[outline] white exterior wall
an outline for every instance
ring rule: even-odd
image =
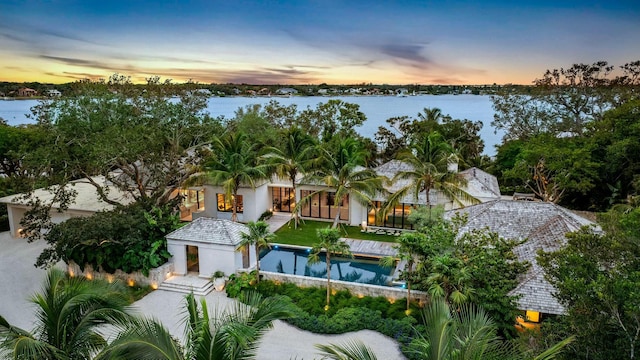
[[[350,216],[350,225],[355,226],[361,226],[364,220],[366,225],[367,215],[367,206],[362,205],[362,204],[351,197],[349,205],[350,213],[349,218]]]
[[[237,213],[239,223],[240,222],[258,221],[257,220],[263,212],[269,209],[270,197],[268,186],[264,183],[255,189],[247,188],[240,188],[237,193],[243,197],[243,213]],[[224,190],[219,186],[205,185],[205,216],[214,218],[231,220],[232,212],[220,212],[217,208],[217,194],[224,193]]]
[[[179,243],[173,240],[167,240],[167,250],[172,256],[169,261],[174,263],[174,273],[177,275],[187,275],[187,266],[186,245],[182,243]]]
[[[17,205],[7,204],[8,216],[9,219],[10,233],[12,237],[19,237],[19,231],[22,227],[21,222],[28,208],[21,205]],[[94,212],[90,211],[68,210],[62,213],[55,209],[51,209],[50,214],[51,220],[54,224],[58,224],[73,217],[89,216],[94,214]]]
[[[186,246],[194,246],[198,248],[198,256],[199,276],[205,278],[209,278],[217,271],[223,271],[227,276],[236,272],[236,270],[243,268],[242,263],[242,251],[237,251],[236,247],[229,245],[211,244],[199,242],[185,241],[180,241],[168,239],[168,251],[173,255],[170,261],[174,263],[174,273],[177,275],[187,275],[187,265]],[[256,262],[255,255],[255,246],[251,246],[249,250],[249,267],[254,267]]]

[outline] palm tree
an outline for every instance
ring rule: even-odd
[[[321,359],[344,360],[377,360],[377,357],[371,349],[360,341],[353,341],[342,344],[328,344],[330,345],[316,344],[315,346],[320,352],[323,357]]]
[[[443,117],[443,115],[441,109],[437,108],[429,108],[425,107],[422,112],[418,113],[417,116],[420,121],[426,122],[434,125],[438,124]]]
[[[232,212],[232,221],[237,221],[237,208],[238,190],[241,184],[249,185],[253,190],[256,186],[256,182],[267,178],[266,169],[264,165],[257,164],[258,157],[255,151],[255,145],[250,142],[247,135],[243,133],[230,133],[221,138],[215,138],[212,145],[213,155],[205,165],[209,181],[215,185],[221,185],[225,192],[225,201],[231,198]]]
[[[421,193],[425,194],[426,198],[425,205],[431,207],[430,191],[433,189],[438,190],[458,205],[464,206],[465,202],[472,203],[480,202],[465,190],[466,181],[461,175],[449,169],[449,165],[458,160],[452,147],[444,141],[439,133],[433,132],[412,144],[411,151],[406,151],[399,154],[398,159],[408,165],[408,170],[398,172],[391,181],[395,182],[401,180],[411,180],[408,184],[397,191],[389,197],[382,213],[387,213],[409,193],[413,193],[417,202]]]
[[[424,334],[418,333],[418,337],[411,344],[411,351],[421,358],[433,360],[466,359],[553,359],[568,344],[573,341],[573,336],[560,342],[538,356],[534,356],[512,343],[499,338],[497,327],[493,321],[482,309],[469,306],[464,306],[456,310],[451,310],[443,299],[434,299],[430,305],[423,309],[423,320],[426,325]]]
[[[428,293],[434,298],[442,298],[447,302],[451,301],[451,303],[458,305],[468,301],[470,296],[475,292],[470,285],[471,275],[469,268],[465,266],[464,262],[449,252],[438,254],[429,259],[431,273],[430,271],[425,281],[428,287]]]
[[[147,320],[141,320],[121,333],[97,359],[152,359],[185,360],[195,359],[222,360],[254,359],[260,338],[272,327],[273,320],[284,319],[293,316],[290,304],[276,297],[264,299],[257,293],[244,293],[233,308],[223,311],[217,311],[211,318],[204,298],[198,303],[192,293],[185,297],[185,333],[186,343],[183,348],[171,335],[168,330],[155,322]]]
[[[331,255],[339,254],[352,257],[349,245],[340,239],[340,234],[338,230],[334,228],[325,228],[323,229],[318,229],[317,234],[319,242],[312,247],[307,261],[311,264],[316,263],[320,261],[320,253],[324,251],[326,259],[327,277],[326,308],[327,310],[330,304],[331,284]]]
[[[398,260],[405,263],[404,270],[401,276],[405,279],[407,287],[407,312],[410,308],[412,279],[414,271],[414,266],[417,260],[418,255],[421,253],[420,249],[426,240],[426,236],[424,234],[417,232],[406,232],[399,237],[396,244],[394,247],[397,253],[396,256],[390,256],[381,258],[381,264],[388,267],[395,265],[395,261]]]
[[[261,248],[270,247],[270,243],[276,238],[276,235],[270,232],[268,224],[264,221],[252,222],[246,223],[249,230],[249,234],[243,233],[241,235],[242,240],[240,246],[247,246],[255,245],[256,267],[257,282],[261,281],[260,280],[259,253]]]
[[[364,204],[370,204],[373,196],[378,193],[383,191],[383,179],[372,170],[365,167],[366,152],[363,148],[361,143],[352,138],[345,138],[338,143],[334,151],[322,151],[322,166],[320,166],[305,179],[310,183],[322,183],[335,190],[334,203],[338,205],[337,212],[332,227],[337,227],[340,217],[342,204],[345,199],[352,197]],[[318,190],[301,199],[296,206],[296,211],[304,204],[308,203],[313,196],[325,192],[325,190]]]
[[[132,318],[128,315],[128,299],[124,296],[120,285],[96,280],[90,281],[83,277],[68,278],[62,270],[51,269],[47,274],[45,283],[41,291],[30,299],[37,306],[36,328],[31,332],[10,325],[4,318],[0,316],[0,354],[17,359],[89,359],[108,345],[100,328],[104,329],[104,325],[122,326]]]
[[[269,166],[273,167],[277,175],[282,178],[287,178],[291,183],[294,196],[295,204],[298,203],[296,188],[296,182],[298,174],[304,174],[313,162],[312,156],[316,149],[316,143],[313,137],[298,127],[292,127],[284,132],[284,143],[280,148],[276,147],[270,147],[266,149],[267,153],[263,157]],[[294,227],[297,228],[299,221],[299,215],[296,207],[292,214],[294,221]]]

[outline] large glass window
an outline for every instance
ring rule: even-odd
[[[232,212],[233,205],[233,194],[231,197],[227,197],[225,194],[217,193],[217,207],[218,211],[223,212]],[[236,202],[236,213],[243,213],[243,195],[237,195]]]
[[[192,211],[200,211],[204,210],[204,190],[190,189],[183,189],[179,191],[183,199],[183,206],[188,209]]]
[[[294,192],[292,188],[276,187],[272,187],[272,205],[273,211],[282,212],[291,212],[295,207],[295,197]]]
[[[340,220],[349,221],[349,200],[348,195],[344,197],[341,204],[337,204],[335,201],[335,192],[321,192],[319,193],[315,193],[308,202],[308,203],[301,207],[301,216],[306,217],[328,219],[333,219],[336,217],[338,210],[340,213]],[[301,197],[304,198],[309,196],[314,193],[314,191],[306,190],[301,190]]]
[[[378,226],[392,228],[413,229],[413,225],[408,220],[408,216],[413,208],[413,205],[403,203],[396,206],[389,213],[384,216],[384,218],[378,219],[378,214],[382,205],[381,201],[374,201],[374,204],[373,208],[369,208],[367,219],[367,226]]]

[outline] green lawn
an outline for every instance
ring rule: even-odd
[[[316,230],[320,228],[331,227],[331,222],[312,221],[306,220],[300,223],[299,227],[295,230],[292,221],[275,232],[277,239],[273,242],[285,244],[304,246],[313,246],[317,241]],[[347,226],[345,225],[340,227],[342,236],[355,239],[389,242],[395,242],[396,236],[380,235],[369,233],[362,233],[359,226]]]

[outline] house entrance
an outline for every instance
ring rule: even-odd
[[[198,247],[196,246],[187,245],[186,247],[187,251],[187,271],[190,272],[194,272],[199,273],[199,262]]]

